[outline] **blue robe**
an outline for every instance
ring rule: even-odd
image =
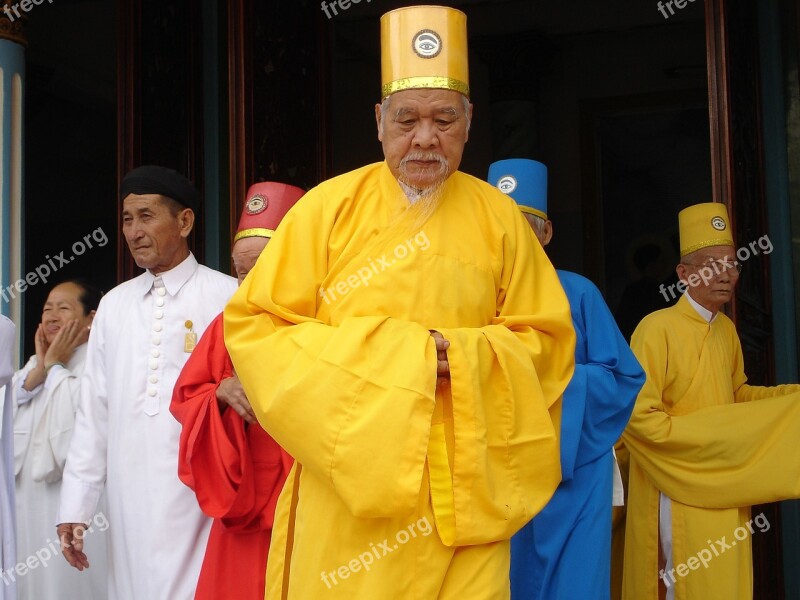
[[[546,507],[513,537],[511,543],[511,600],[602,600],[610,597],[610,558],[612,507],[613,447],[627,424],[637,395],[645,380],[644,372],[619,330],[611,313],[598,289],[588,279],[570,272],[558,271],[558,275],[568,298],[577,339],[575,373],[564,394],[561,433],[562,482]]]

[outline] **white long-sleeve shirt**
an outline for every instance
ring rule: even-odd
[[[55,482],[61,479],[80,397],[80,381],[86,357],[86,343],[76,348],[66,366],[55,365],[48,370],[44,382],[32,390],[25,390],[24,384],[30,371],[37,367],[38,359],[34,354],[26,365],[14,375],[13,392],[15,401],[14,416],[15,473],[19,474],[26,459],[31,461],[32,480],[42,482]]]
[[[193,597],[205,549],[210,523],[200,510],[192,491],[181,483],[176,473],[180,426],[168,411],[173,387],[189,353],[185,351],[186,334],[192,331],[199,337],[236,289],[236,280],[198,264],[192,254],[177,267],[155,278],[149,271],[112,289],[101,301],[93,323],[81,387],[81,400],[63,478],[59,522],[91,522],[104,484],[107,494],[109,530],[109,597],[118,600],[189,600]]]
[[[82,573],[71,567],[60,555],[58,540],[54,526],[58,509],[62,475],[74,427],[80,396],[80,380],[85,364],[87,344],[76,347],[66,366],[55,365],[48,370],[44,381],[32,390],[25,390],[24,384],[29,374],[39,363],[35,354],[13,378],[15,467],[16,479],[17,548],[18,561],[23,562],[32,556],[39,556],[28,570],[16,574],[19,600],[33,600],[62,597],[65,589],[84,600],[104,600],[107,596],[106,534],[94,528],[85,541],[87,552],[92,555],[91,568]]]

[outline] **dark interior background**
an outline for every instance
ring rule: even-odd
[[[116,210],[116,3],[105,0],[72,0],[34,6],[28,19],[27,80],[25,103],[25,144],[24,273],[29,272],[63,251],[64,258],[75,258],[54,273],[48,282],[31,287],[24,293],[24,357],[34,353],[33,337],[47,295],[54,284],[72,277],[85,277],[103,290],[113,287],[116,281],[116,241],[118,233]],[[72,246],[89,234],[94,247],[77,256]]]

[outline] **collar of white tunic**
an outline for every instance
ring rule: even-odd
[[[191,252],[188,257],[178,265],[172,269],[158,275],[164,285],[168,294],[173,297],[178,293],[181,288],[191,277],[198,268],[198,263]],[[156,277],[151,271],[147,270],[137,281],[138,290],[141,295],[149,293],[152,288],[155,281]]]
[[[711,311],[710,311],[695,301],[688,292],[688,290],[684,293],[689,303],[704,320],[708,323],[713,323],[717,317],[719,313],[712,315]]]

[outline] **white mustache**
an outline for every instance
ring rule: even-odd
[[[400,163],[400,169],[403,170],[409,161],[435,161],[439,163],[439,166],[445,169],[449,166],[447,159],[439,154],[432,152],[415,151],[405,156]]]

